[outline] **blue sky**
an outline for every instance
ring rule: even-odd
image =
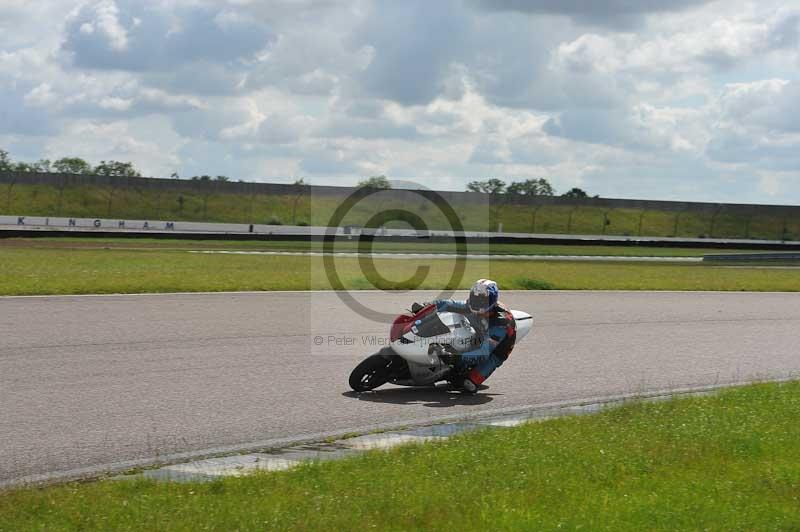
[[[373,174],[417,181],[431,188],[461,190],[469,180],[499,177],[509,180],[546,177],[562,192],[576,185],[601,196],[707,201],[799,203],[800,195],[800,3],[771,1],[617,0],[453,0],[396,2],[359,0],[132,0],[48,1],[4,0],[0,5],[0,145],[21,161],[75,155],[94,161],[105,159],[131,160],[148,176],[219,174],[253,181],[290,182],[301,177],[314,184],[351,184]]]

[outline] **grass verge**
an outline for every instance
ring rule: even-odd
[[[2,248],[0,252],[0,295],[45,295],[219,291],[320,290],[332,289],[325,267],[320,257],[251,255],[197,254],[180,251],[98,249],[32,249]],[[714,266],[695,264],[571,262],[487,260],[468,260],[461,280],[452,288],[468,288],[476,278],[489,277],[497,280],[502,288],[530,289],[667,290],[800,291],[800,277],[796,269]],[[346,289],[440,289],[450,285],[456,263],[451,259],[374,260],[375,269],[386,281],[371,282],[366,279],[357,258],[335,258],[335,270]],[[429,268],[420,285],[409,283],[419,268]]]
[[[800,382],[780,384],[762,384],[726,390],[715,396],[686,398],[656,403],[633,403],[591,416],[555,419],[511,429],[489,430],[465,434],[437,443],[405,446],[388,452],[372,452],[344,461],[308,464],[291,471],[225,479],[206,484],[104,481],[38,489],[21,489],[0,494],[0,530],[94,530],[98,529],[219,530],[355,530],[375,528],[385,530],[521,530],[795,530],[800,528]]]
[[[204,250],[283,251],[322,251],[322,244],[317,242],[288,241],[204,240],[140,238],[124,238],[46,237],[42,238],[14,238],[0,239],[0,250],[11,248],[62,249],[127,249],[150,250]],[[710,248],[678,248],[635,246],[517,244],[481,244],[468,244],[468,253],[473,254],[552,255],[671,257],[698,257],[708,254],[723,254],[756,252],[760,250],[725,250]],[[424,253],[456,253],[457,249],[454,243],[421,243],[375,242],[371,249],[374,252],[399,253],[407,252]],[[336,252],[354,252],[359,250],[358,242],[339,241],[335,246]]]

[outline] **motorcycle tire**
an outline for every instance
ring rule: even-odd
[[[371,390],[385,384],[390,379],[390,367],[393,361],[377,353],[370,356],[357,365],[350,375],[349,380],[350,387],[357,392],[362,392]]]

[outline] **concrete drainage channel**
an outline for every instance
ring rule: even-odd
[[[491,415],[462,421],[368,434],[321,443],[307,443],[252,453],[191,461],[143,471],[138,473],[118,476],[113,478],[126,480],[143,478],[164,481],[210,481],[224,477],[240,476],[259,471],[276,471],[287,470],[308,461],[321,461],[345,458],[362,452],[379,449],[383,450],[406,444],[442,440],[464,432],[486,429],[501,429],[558,417],[591,414],[635,400],[642,401],[660,401],[682,396],[710,395],[720,389],[737,384],[726,384],[699,388],[691,388],[647,394],[634,394],[611,397],[578,404],[564,404],[531,409],[526,411]]]

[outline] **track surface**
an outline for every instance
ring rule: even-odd
[[[360,358],[378,349],[363,343],[385,338],[387,326],[367,321],[346,308],[334,293],[269,293],[72,297],[0,298],[0,485],[86,468],[92,470],[124,461],[147,460],[175,453],[201,451],[276,439],[367,428],[379,423],[415,423],[456,415],[613,394],[771,377],[786,377],[800,370],[796,336],[800,328],[800,295],[741,293],[505,292],[506,304],[535,314],[534,333],[518,345],[508,362],[486,383],[490,386],[474,398],[445,392],[390,387],[358,398],[347,394],[347,375]],[[359,293],[359,300],[389,313],[435,295],[429,292],[403,294]]]

